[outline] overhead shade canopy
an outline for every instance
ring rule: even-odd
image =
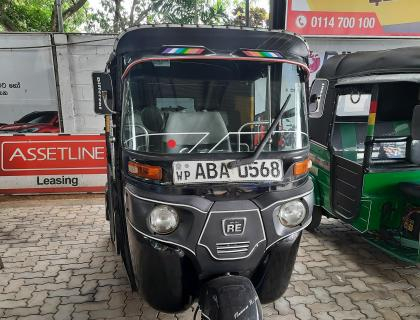
[[[276,30],[272,31],[247,28],[225,27],[197,26],[179,26],[166,25],[162,26],[145,26],[133,28],[120,35],[115,42],[113,54],[108,62],[112,62],[115,56],[123,55],[126,61],[136,59],[147,56],[155,56],[160,54],[162,46],[177,46],[190,47],[201,46],[206,48],[218,55],[229,55],[240,49],[254,49],[272,51],[277,51],[286,59],[302,63],[307,63],[309,54],[307,44],[302,38],[287,32]]]
[[[326,61],[320,70],[317,75],[318,78],[335,79],[375,75],[406,73],[420,73],[420,47],[408,47],[406,48],[401,48],[388,50],[359,52],[348,54],[334,56]]]
[[[400,73],[396,74],[392,74],[372,75],[366,76],[350,77],[338,79],[337,85],[344,85],[367,84],[378,83],[401,82],[413,82],[420,83],[420,73]]]

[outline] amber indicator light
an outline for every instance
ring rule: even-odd
[[[312,165],[312,161],[309,159],[305,159],[305,160],[300,162],[296,162],[294,165],[294,175],[298,176],[299,175],[307,174]]]
[[[162,178],[162,168],[158,166],[154,166],[138,163],[133,161],[129,161],[128,164],[128,172],[133,175],[136,176],[147,179],[154,180],[161,180]]]

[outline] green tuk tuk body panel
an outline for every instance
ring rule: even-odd
[[[397,238],[397,243],[391,243],[388,241],[381,240],[373,235],[364,235],[365,239],[371,244],[391,256],[399,260],[406,262],[410,264],[416,264],[420,263],[420,258],[419,249],[413,248],[418,244],[414,241],[410,241],[410,244],[412,247],[405,246],[409,240],[406,240],[402,238]],[[404,243],[404,246],[400,245]]]
[[[382,229],[394,229],[398,228],[407,209],[407,198],[395,188],[399,183],[406,182],[418,183],[420,180],[420,171],[406,170],[394,172],[377,172],[364,174],[364,184],[362,198],[372,204],[368,216],[368,224],[365,228],[370,231],[378,231]],[[420,199],[408,199],[411,205],[420,204]],[[358,227],[362,224],[357,220],[352,223],[355,228],[362,232]],[[389,212],[384,213],[384,208],[387,204],[391,205]],[[371,212],[377,213],[372,215]],[[360,219],[362,216],[362,209]]]
[[[311,143],[310,150],[310,157],[312,161],[311,176],[314,183],[315,205],[320,206],[330,213],[332,212],[331,206],[330,195],[330,154],[328,150],[324,147],[320,145],[315,143]]]
[[[359,215],[351,224],[354,228],[363,233],[370,231],[379,231],[381,227],[392,228],[397,228],[406,207],[406,198],[400,193],[395,191],[395,185],[401,182],[416,182],[420,181],[420,171],[400,171],[398,172],[383,172],[367,173],[364,178]],[[332,215],[331,199],[330,160],[330,155],[327,149],[312,142],[311,147],[311,157],[313,164],[311,171],[311,176],[314,182],[315,192],[315,205],[322,207],[330,215]],[[392,212],[388,213],[386,217],[371,212],[381,212],[384,205],[391,202],[393,205]]]
[[[365,236],[366,240],[376,247],[384,251],[390,255],[400,260],[410,263],[420,263],[420,255],[417,248],[418,242],[398,237],[395,239],[398,244],[393,244],[378,238],[374,233],[384,229],[392,229],[397,230],[406,211],[408,205],[416,205],[420,206],[420,199],[411,199],[407,205],[407,198],[394,187],[401,182],[411,182],[415,183],[420,181],[420,171],[411,171],[385,172],[377,172],[365,174],[363,184],[359,213],[356,219],[351,222],[351,226]],[[331,206],[330,154],[327,148],[312,142],[310,156],[313,163],[311,170],[311,177],[314,183],[315,205],[324,208],[324,214],[328,217],[334,217],[333,210]],[[392,209],[388,212],[384,213],[384,206],[392,204]],[[403,247],[401,244],[407,245],[409,241],[410,247]]]

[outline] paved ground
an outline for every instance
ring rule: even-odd
[[[120,257],[115,255],[108,234],[108,224],[104,218],[104,207],[100,198],[61,201],[57,198],[47,201],[38,198],[21,202],[0,200],[0,255],[4,263],[4,269],[0,271],[0,319],[101,319],[105,318],[120,319],[192,319],[192,310],[175,316],[156,312],[144,302],[136,293],[132,293],[128,285]],[[395,261],[376,251],[362,240],[356,233],[336,221],[324,221],[322,228],[315,236],[305,232],[291,283],[284,297],[274,303],[264,306],[265,320],[295,319],[306,320],[311,319],[404,319],[409,320],[420,319],[420,268],[408,266]]]

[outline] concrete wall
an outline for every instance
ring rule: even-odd
[[[69,133],[93,133],[102,132],[104,126],[103,117],[95,115],[93,111],[93,94],[91,84],[91,72],[104,70],[106,62],[112,50],[115,35],[37,34],[0,34],[0,67],[4,65],[0,71],[0,84],[3,79],[14,79],[14,73],[19,70],[20,78],[32,83],[32,87],[37,87],[37,81],[44,84],[47,94],[43,103],[52,108],[58,104],[57,91],[61,102],[62,117],[64,132]],[[313,52],[311,61],[314,73],[320,68],[325,57],[334,52],[353,52],[363,50],[374,50],[410,46],[420,46],[420,39],[390,39],[306,38]],[[38,49],[42,54],[34,54],[34,49],[20,50],[1,50],[1,48],[27,45],[50,45],[52,40],[56,43],[57,61],[57,75],[54,76],[53,48],[42,48]],[[33,97],[19,96],[17,103],[20,107],[24,98],[27,105],[31,106],[38,101]],[[22,55],[23,59],[12,59],[16,54]],[[55,90],[55,80],[59,86],[59,90]],[[0,95],[0,103],[5,100]],[[15,66],[10,66],[9,63],[15,63]],[[18,116],[14,114],[11,119]]]
[[[60,86],[62,109],[63,122],[65,132],[89,133],[102,131],[104,126],[103,121],[103,117],[95,115],[93,111],[93,96],[91,75],[93,71],[103,71],[114,44],[114,36],[104,35],[68,35],[58,34],[54,36],[56,44],[67,44],[69,45],[57,47],[57,56],[59,73],[58,78]]]

